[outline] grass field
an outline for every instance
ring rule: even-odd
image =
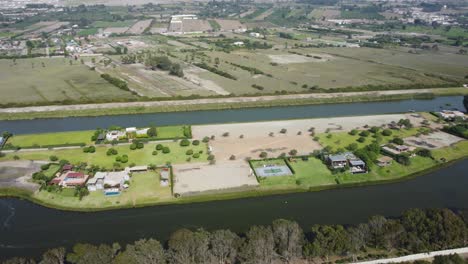
[[[468,65],[462,56],[453,54],[446,55],[444,54],[436,55],[440,60],[433,59],[431,54],[423,54],[415,55],[400,51],[381,50],[362,48],[358,49],[342,48],[301,48],[292,50],[300,55],[289,53],[285,50],[258,50],[254,52],[243,50],[226,53],[219,51],[208,51],[204,53],[209,57],[208,61],[214,62],[219,57],[220,63],[217,68],[234,76],[238,79],[232,80],[210,72],[201,72],[197,75],[203,79],[212,81],[226,90],[234,94],[271,93],[282,91],[295,92],[310,92],[310,87],[327,88],[359,87],[369,85],[408,85],[421,84],[433,87],[447,85],[447,81],[434,76],[430,76],[426,74],[447,75],[444,77],[460,80],[466,75],[465,70]],[[258,69],[265,73],[264,75],[253,75],[248,71],[230,64],[233,63]],[[275,56],[286,61],[294,57],[301,58],[302,62],[288,62],[274,65],[271,56]],[[261,86],[263,89],[256,89],[253,85]],[[179,59],[186,57],[182,52]],[[346,74],[336,74],[339,72],[346,72]],[[291,46],[294,41],[288,40]],[[279,41],[284,45],[284,39]],[[402,65],[397,64],[402,59]],[[214,67],[214,63],[207,63]],[[315,56],[322,59],[314,59]]]
[[[108,21],[97,21],[91,24],[92,27],[98,28],[117,27],[129,27],[135,24],[136,20],[127,20],[123,21],[112,21],[114,22]]]
[[[83,143],[87,144],[91,144],[91,138],[95,131],[74,131],[72,132],[43,133],[41,134],[32,134],[16,135],[10,138],[9,138],[8,142],[14,146],[22,147],[45,146],[50,145],[73,144]]]
[[[267,188],[306,188],[319,186],[330,185],[336,184],[335,179],[330,170],[318,159],[311,157],[306,161],[299,159],[289,163],[295,172],[294,176],[283,176],[269,177],[260,181],[260,186]]]
[[[171,190],[169,186],[163,187],[160,185],[159,178],[159,170],[142,173],[134,173],[130,180],[130,187],[122,192],[120,195],[108,197],[101,191],[95,191],[84,197],[81,201],[76,197],[74,195],[74,189],[63,189],[62,192],[56,193],[51,193],[44,191],[40,191],[34,194],[33,197],[52,205],[57,205],[62,207],[77,208],[104,208],[114,206],[130,206],[141,205],[159,202],[169,201],[173,199],[171,195]]]
[[[44,103],[58,101],[72,101],[76,102],[97,100],[102,101],[109,101],[113,99],[132,99],[136,97],[129,92],[121,90],[110,84],[100,77],[98,73],[81,64],[80,61],[72,61],[73,65],[70,65],[70,60],[63,58],[58,58],[38,59],[24,59],[16,60],[16,64],[11,60],[0,60],[0,87],[2,87],[1,104],[18,103]]]
[[[330,146],[334,152],[335,151],[341,148],[345,148],[349,145],[353,143],[357,144],[359,148],[363,147],[369,144],[375,140],[372,133],[367,137],[364,138],[366,139],[363,143],[356,141],[361,137],[359,133],[355,135],[351,135],[347,132],[338,132],[336,133],[326,133],[316,134],[320,141],[318,141],[323,147]],[[416,134],[420,131],[425,130],[422,128],[413,128],[409,129],[402,129],[396,130],[392,129],[392,135],[388,136],[383,136],[381,133],[381,129],[377,134],[382,138],[382,144],[388,142],[396,137],[402,138],[412,136]]]
[[[169,147],[171,152],[167,154],[158,151],[157,155],[152,155],[157,143],[151,143],[145,144],[143,149],[130,150],[129,145],[119,145],[113,147],[118,151],[118,155],[114,156],[107,156],[106,152],[109,148],[105,146],[98,146],[95,153],[84,153],[82,149],[45,150],[39,151],[25,151],[8,154],[0,160],[12,160],[15,154],[23,160],[48,160],[51,155],[55,155],[60,159],[65,159],[74,164],[85,162],[90,165],[94,165],[109,169],[113,168],[117,156],[128,155],[128,163],[120,164],[120,167],[125,167],[132,163],[136,165],[149,165],[147,164],[163,165],[167,163],[186,163],[189,156],[186,155],[186,151],[190,149],[197,153],[202,151],[199,158],[192,158],[190,162],[201,162],[207,160],[207,154],[206,153],[207,147],[205,143],[201,143],[197,146],[180,147],[178,142],[168,142],[161,144],[168,147]]]

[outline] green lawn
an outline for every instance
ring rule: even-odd
[[[124,21],[97,21],[91,24],[92,27],[98,28],[117,27],[129,27],[135,24],[136,20],[126,20]]]
[[[340,148],[345,148],[352,143],[357,143],[359,148],[363,147],[371,143],[374,139],[372,132],[363,143],[356,141],[360,138],[359,133],[356,135],[351,135],[347,132],[339,132],[335,133],[326,133],[316,134],[320,141],[318,141],[323,147],[330,146],[334,152]],[[391,130],[393,135],[389,136],[383,136],[379,131],[378,133],[382,138],[382,143],[388,142],[394,138],[397,137],[403,138],[415,135],[419,132],[421,128],[414,128],[410,129]]]
[[[468,156],[468,141],[464,139],[464,141],[459,142],[449,147],[433,150],[432,151],[433,156],[436,160],[440,160],[441,158],[445,158],[447,161],[459,159]]]
[[[278,176],[261,179],[260,184],[263,187],[276,187],[293,188],[297,187],[302,188],[306,188],[316,186],[330,185],[335,184],[335,178],[325,165],[318,159],[311,157],[307,162],[300,159],[290,162],[291,167],[296,173],[292,176]],[[276,160],[260,161],[255,161],[255,165],[271,164],[280,165],[285,165],[285,163],[281,158]]]
[[[172,199],[171,190],[169,186],[163,187],[160,185],[159,176],[159,170],[140,173],[134,173],[130,180],[130,187],[117,196],[105,196],[103,192],[98,190],[98,191],[91,192],[80,201],[77,197],[74,196],[74,189],[64,189],[58,193],[51,193],[44,191],[40,191],[34,194],[34,198],[41,200],[49,204],[72,208],[103,208],[115,206],[128,206],[141,205],[151,203],[169,201]]]
[[[117,156],[128,155],[128,162],[124,164],[120,164],[121,167],[125,167],[132,163],[139,165],[146,165],[150,164],[163,165],[169,162],[172,163],[185,163],[188,157],[185,152],[191,148],[194,152],[202,151],[199,158],[192,158],[190,162],[197,162],[206,161],[207,157],[206,151],[207,147],[205,143],[201,143],[197,146],[180,147],[178,142],[167,142],[162,145],[169,147],[171,152],[167,154],[163,154],[160,150],[157,155],[153,156],[152,153],[155,149],[156,143],[151,143],[145,144],[143,149],[130,150],[129,145],[119,145],[113,147],[118,151],[118,155],[114,156],[107,156],[106,153],[109,147],[105,146],[96,146],[96,153],[84,153],[82,149],[45,150],[41,151],[25,151],[7,154],[5,157],[0,158],[0,161],[5,160],[12,160],[15,154],[23,160],[48,160],[51,155],[55,155],[60,159],[65,159],[74,164],[85,162],[89,165],[95,165],[110,169],[113,168]]]
[[[54,145],[83,143],[87,144],[91,144],[91,138],[94,132],[92,131],[74,131],[72,132],[43,133],[41,134],[33,134],[15,135],[8,140],[8,144],[9,143],[15,146],[23,147],[42,146]]]
[[[176,138],[185,138],[184,131],[184,127],[182,126],[162,126],[156,128],[157,132],[157,138],[165,139]]]
[[[48,177],[49,177],[49,179],[53,178],[55,175],[59,170],[61,168],[60,165],[56,164],[51,164],[47,170],[43,171],[44,175]]]

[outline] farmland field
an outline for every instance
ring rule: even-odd
[[[94,131],[74,131],[72,132],[64,132],[50,133],[36,134],[16,135],[10,138],[7,142],[14,146],[23,147],[28,147],[44,145],[51,145],[72,144],[76,144],[83,143],[87,144],[91,143],[91,138]]]
[[[22,59],[14,61],[8,60],[0,60],[0,84],[2,95],[2,100],[1,104],[20,103],[42,103],[62,101],[91,101],[95,100],[108,101],[114,99],[129,99],[136,98],[129,92],[121,90],[110,84],[100,77],[98,73],[81,64],[80,61],[72,61],[73,65],[70,65],[70,60],[62,58],[53,58],[49,59]]]

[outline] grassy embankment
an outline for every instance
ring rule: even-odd
[[[25,148],[31,148],[45,146],[56,146],[74,144],[93,145],[91,138],[95,132],[90,130],[86,130],[84,131],[57,132],[49,133],[29,134],[15,135],[8,139],[8,143],[16,147]],[[185,138],[183,126],[162,126],[156,128],[157,132],[156,139],[164,139]]]
[[[52,111],[36,112],[14,113],[0,113],[0,120],[16,120],[27,119],[52,118],[90,116],[120,115],[125,114],[142,114],[147,113],[196,111],[211,110],[234,109],[260,107],[288,106],[322,104],[345,103],[367,102],[378,101],[390,101],[412,99],[429,99],[440,96],[464,95],[468,94],[468,89],[464,88],[445,88],[441,89],[431,89],[430,93],[401,94],[395,95],[378,95],[377,93],[364,96],[351,94],[332,98],[307,98],[285,99],[278,99],[267,101],[262,100],[251,102],[217,103],[215,98],[213,103],[183,105],[151,106],[146,107],[140,106],[134,106],[128,107],[124,106],[120,106],[104,109],[89,109],[65,111]]]

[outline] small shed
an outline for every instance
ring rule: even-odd
[[[377,165],[381,167],[383,167],[391,165],[393,159],[392,158],[387,156],[384,156],[378,159],[377,160]]]

